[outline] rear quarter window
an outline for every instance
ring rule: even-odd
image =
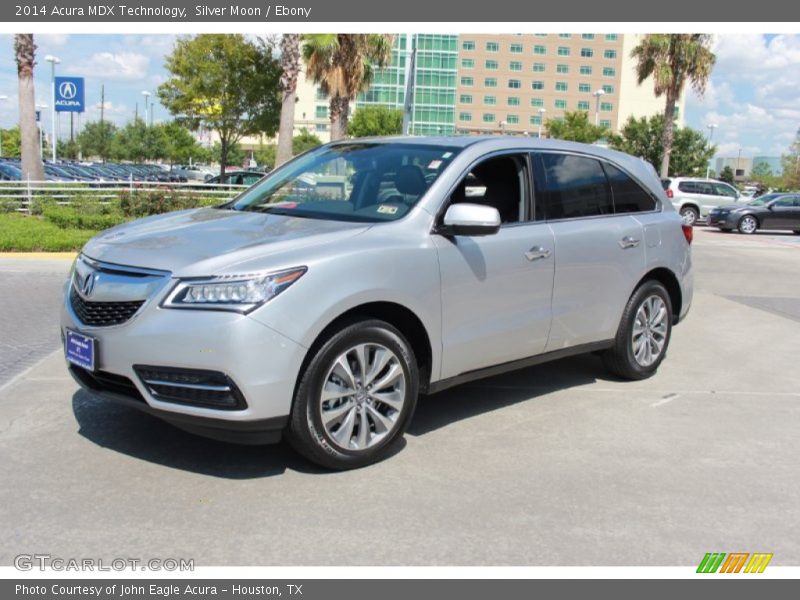
[[[611,189],[613,199],[614,209],[616,213],[628,213],[652,211],[656,209],[656,204],[655,199],[627,174],[610,164],[604,163],[603,167],[605,170]]]

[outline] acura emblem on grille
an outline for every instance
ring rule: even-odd
[[[83,296],[87,298],[91,296],[94,287],[95,281],[95,272],[89,272],[84,279],[81,285],[81,291]]]

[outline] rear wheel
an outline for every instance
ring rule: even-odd
[[[603,357],[606,367],[614,374],[625,379],[639,380],[649,377],[655,373],[666,354],[671,335],[672,309],[669,295],[663,285],[657,281],[649,280],[642,284],[631,296],[624,310],[613,347],[605,352]]]
[[[313,462],[330,469],[349,469],[365,466],[385,458],[399,442],[413,414],[418,394],[418,368],[411,347],[399,331],[389,324],[378,320],[366,320],[349,325],[331,336],[315,354],[302,376],[297,388],[287,438],[297,451]]]
[[[750,215],[745,215],[739,222],[738,229],[741,233],[746,234],[753,234],[757,231],[758,227],[758,222],[754,216]]]
[[[699,213],[697,209],[691,206],[685,206],[680,209],[680,215],[682,219],[684,224],[691,226],[695,225],[699,219]]]

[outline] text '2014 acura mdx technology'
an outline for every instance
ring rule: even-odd
[[[640,379],[652,375],[666,355],[672,328],[687,312],[692,298],[691,232],[666,198],[654,169],[643,160],[598,147],[557,141],[502,137],[364,139],[328,144],[295,158],[226,204],[150,217],[104,231],[86,244],[74,265],[65,294],[61,328],[69,370],[80,384],[98,396],[134,406],[192,432],[229,441],[269,444],[284,436],[307,458],[329,468],[351,468],[377,461],[389,453],[410,423],[419,394],[430,394],[459,383],[578,353],[601,352],[608,368],[621,378]]]

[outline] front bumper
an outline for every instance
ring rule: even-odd
[[[61,331],[68,329],[93,337],[96,341],[95,370],[124,385],[106,385],[81,368],[70,365],[70,372],[80,385],[99,397],[137,408],[192,432],[222,440],[246,443],[268,443],[278,441],[290,413],[295,384],[307,349],[250,317],[233,312],[171,309],[160,308],[159,304],[170,286],[166,286],[154,297],[148,300],[131,319],[119,325],[96,327],[85,326],[73,310],[67,288],[61,314]],[[157,398],[136,372],[133,365],[152,365],[157,367],[217,371],[229,377],[244,397],[244,407],[233,410],[176,403]]]
[[[739,216],[734,213],[729,213],[721,214],[712,212],[707,216],[706,224],[711,227],[717,227],[723,229],[733,229],[737,227],[737,217]]]

